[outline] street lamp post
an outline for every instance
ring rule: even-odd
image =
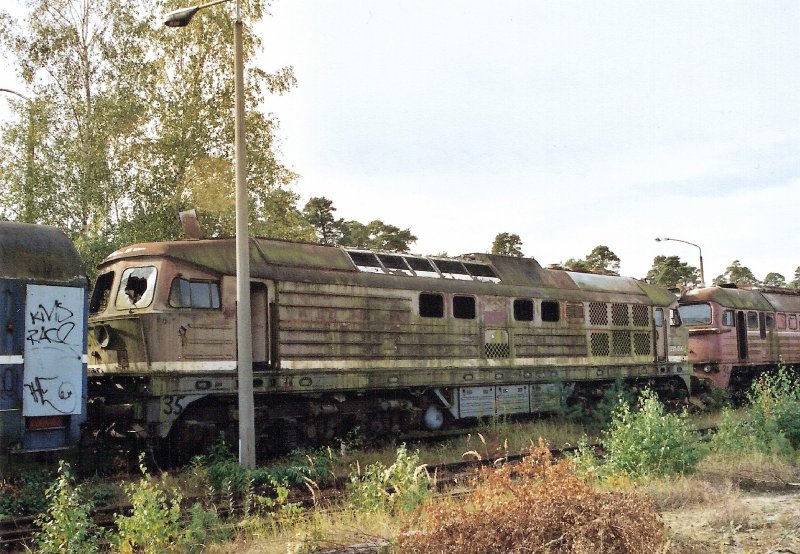
[[[671,241],[684,243],[693,246],[697,248],[699,252],[700,270],[701,283],[701,287],[705,287],[704,269],[703,262],[702,250],[700,246],[694,243],[687,241],[679,239],[671,238],[663,237],[665,238],[655,238],[655,242],[666,241]]]
[[[255,466],[255,442],[251,323],[249,239],[248,219],[247,162],[246,158],[243,53],[243,25],[240,14],[240,0],[235,0],[234,45],[235,115],[235,197],[236,231],[237,339],[238,404],[239,420],[239,464],[250,468]],[[164,25],[172,27],[184,27],[199,10],[231,0],[216,0],[202,5],[178,9],[167,14],[164,19]]]

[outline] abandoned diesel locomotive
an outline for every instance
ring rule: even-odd
[[[679,320],[674,294],[631,278],[578,273],[542,268],[534,259],[477,254],[448,259],[383,253],[267,239],[250,239],[252,334],[257,443],[262,450],[281,450],[297,444],[313,444],[357,426],[368,436],[418,428],[436,430],[465,418],[554,411],[567,402],[593,401],[616,379],[678,397],[688,394],[687,334]],[[118,250],[103,261],[89,307],[90,426],[123,435],[201,447],[224,432],[231,441],[237,433],[234,239],[216,239],[137,244]]]

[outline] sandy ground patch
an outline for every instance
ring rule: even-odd
[[[742,493],[739,497],[724,501],[715,506],[705,506],[663,512],[662,517],[669,530],[673,553],[800,553],[800,488],[787,491],[763,493]]]

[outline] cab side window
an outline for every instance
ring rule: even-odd
[[[178,308],[219,309],[221,304],[220,301],[219,282],[215,281],[194,281],[181,278],[177,278],[173,280],[170,291],[169,300],[170,306]]]

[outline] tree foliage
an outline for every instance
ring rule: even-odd
[[[324,197],[312,197],[303,208],[302,214],[306,221],[314,230],[317,240],[323,244],[396,252],[408,252],[411,246],[417,239],[408,228],[402,229],[394,225],[387,224],[380,220],[374,220],[366,224],[353,220],[338,219],[334,217],[335,208],[332,201]]]
[[[679,286],[690,287],[696,286],[699,282],[699,273],[697,268],[689,265],[685,262],[681,262],[679,256],[668,256],[658,255],[653,259],[653,263],[645,278],[649,283],[666,288],[670,288]]]
[[[30,0],[28,17],[20,23],[4,13],[0,18],[0,39],[7,54],[14,58],[32,102],[14,102],[17,119],[3,128],[0,162],[0,214],[13,220],[58,225],[72,237],[90,267],[113,248],[123,243],[179,238],[177,213],[196,206],[207,235],[231,234],[235,226],[233,171],[233,25],[230,9],[222,6],[203,10],[186,28],[175,30],[160,25],[161,14],[179,6],[177,0]],[[257,109],[267,93],[286,93],[295,83],[291,67],[269,74],[251,64],[260,44],[249,26],[264,16],[265,0],[244,2],[247,130],[251,232],[289,238],[312,238],[312,229],[300,215],[291,185],[296,176],[278,161],[275,117]]]
[[[798,266],[795,270],[794,274],[794,278],[789,284],[790,288],[800,289],[800,266]]]
[[[519,257],[523,257],[522,246],[520,235],[503,232],[497,234],[492,244],[491,253],[493,254]]]
[[[726,268],[725,273],[714,278],[713,283],[715,285],[730,283],[738,285],[756,285],[760,283],[755,277],[751,270],[745,266],[742,266],[740,260],[735,260]]]
[[[765,277],[762,283],[766,286],[782,287],[786,287],[786,282],[785,278],[782,274],[774,272],[769,272]]]
[[[572,271],[587,272],[609,275],[619,275],[620,261],[619,257],[608,247],[603,245],[598,245],[589,253],[585,259],[578,259],[572,258],[566,261],[563,265]]]

